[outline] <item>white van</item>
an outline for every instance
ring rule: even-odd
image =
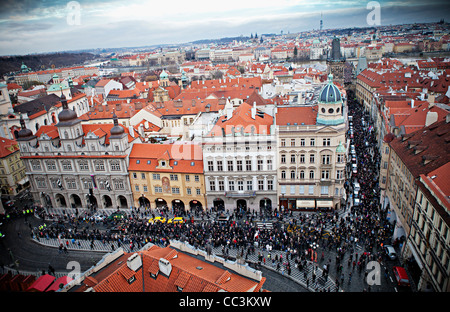
[[[354,191],[358,191],[359,193],[360,189],[360,185],[359,182],[355,182],[353,187]]]

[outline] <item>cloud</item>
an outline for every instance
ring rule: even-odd
[[[67,16],[72,12],[66,7],[69,1],[47,0],[34,1],[26,0],[0,0],[0,54],[20,54],[36,52],[131,46],[139,46],[170,43],[182,43],[202,39],[219,38],[223,37],[266,33],[295,32],[318,29],[321,11],[325,28],[367,27],[366,17],[369,12],[366,7],[368,1],[358,0],[339,1],[319,0],[314,1],[304,0],[229,0],[225,3],[206,0],[190,0],[155,1],[133,0],[126,1],[80,0],[80,25],[70,25],[67,21]],[[424,4],[418,0],[408,1],[381,1],[381,25],[437,21],[445,16],[450,4],[442,0],[433,0]]]

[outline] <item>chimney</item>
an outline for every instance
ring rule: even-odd
[[[450,113],[446,115],[446,123],[449,123],[450,121]]]
[[[227,113],[227,120],[231,119],[233,114],[233,108],[230,104],[230,106],[228,106],[226,111]]]
[[[120,111],[121,109],[121,104],[119,103],[117,104],[116,105],[116,111]]]
[[[134,254],[130,256],[127,260],[127,264],[128,268],[136,272],[138,269],[142,267],[142,260],[138,253],[134,253]]]
[[[414,108],[414,103],[415,105],[414,100],[414,99],[411,99],[411,108]]]
[[[426,116],[425,127],[427,127],[434,123],[438,120],[438,114],[437,112],[433,112],[429,111]]]
[[[251,110],[251,115],[252,119],[255,119],[256,115],[256,102],[253,102],[253,106]]]
[[[135,134],[134,129],[130,124],[129,128],[129,132],[132,137],[135,138]]]
[[[159,261],[159,268],[160,272],[164,274],[165,276],[169,277],[172,269],[171,263],[166,259],[162,258],[160,258]]]

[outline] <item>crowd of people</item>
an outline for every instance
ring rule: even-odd
[[[167,246],[171,239],[184,241],[195,247],[203,249],[220,248],[224,257],[228,257],[230,249],[235,249],[238,256],[246,260],[250,254],[257,255],[259,264],[271,265],[278,270],[291,274],[293,265],[300,271],[309,264],[315,263],[321,266],[325,278],[333,267],[336,285],[342,285],[345,279],[349,284],[356,272],[362,276],[367,262],[372,260],[383,261],[382,245],[389,241],[392,234],[392,225],[386,220],[386,212],[382,210],[379,201],[378,175],[380,162],[380,157],[374,132],[370,130],[369,118],[365,115],[366,125],[361,124],[364,113],[362,108],[349,99],[348,103],[349,113],[353,118],[354,136],[350,142],[356,146],[358,173],[350,178],[358,180],[360,187],[361,205],[355,206],[350,203],[344,209],[345,213],[332,212],[296,213],[275,210],[272,216],[275,225],[272,229],[259,228],[254,219],[258,218],[258,213],[253,211],[250,215],[234,214],[225,221],[217,221],[218,214],[211,211],[203,213],[203,218],[191,223],[191,215],[185,215],[186,222],[179,224],[156,223],[151,224],[147,221],[151,217],[169,215],[167,208],[152,212],[147,209],[136,208],[122,218],[95,217],[89,214],[60,216],[56,223],[53,215],[53,222],[34,231],[34,235],[38,239],[58,237],[66,241],[67,247],[79,240],[101,241],[113,249],[122,245],[128,245],[131,250],[138,250],[148,242]],[[41,208],[35,211],[44,221],[49,218]],[[272,250],[282,251],[281,255],[270,256]],[[349,183],[347,189],[347,195],[353,186]]]

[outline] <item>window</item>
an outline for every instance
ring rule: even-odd
[[[237,171],[242,171],[243,169],[242,160],[237,160]]]
[[[195,175],[194,177],[194,181],[197,182],[199,182],[199,175]]]
[[[120,165],[119,161],[115,161],[111,162],[111,171],[120,171]]]
[[[252,169],[252,161],[250,160],[246,160],[246,169],[247,171],[251,171]]]
[[[185,181],[188,182],[190,181],[190,175],[185,175]]]
[[[337,162],[340,163],[344,163],[344,159],[345,159],[343,154],[338,154],[337,157]]]
[[[314,178],[314,171],[312,170],[310,170],[309,175],[309,179],[313,180]]]
[[[145,173],[141,173],[141,179],[144,179],[142,180],[146,179],[146,177]]]
[[[306,171],[302,170],[300,172],[300,179],[303,180],[305,179],[305,172]]]
[[[217,171],[223,171],[223,162],[221,161],[217,161]]]
[[[322,170],[321,173],[321,179],[324,180],[328,180],[329,178],[329,170]]]
[[[138,192],[139,192],[139,185],[135,185],[135,191]]]
[[[309,195],[313,195],[314,193],[314,186],[313,185],[309,185],[308,192]]]
[[[160,180],[160,174],[153,173],[152,176],[153,180]]]
[[[310,144],[311,146],[315,146],[315,139],[313,138],[310,139]]]
[[[56,162],[52,160],[48,160],[47,163],[47,170],[56,170]]]
[[[143,190],[144,192],[148,192],[148,188],[147,185],[143,185]]]
[[[323,138],[323,146],[329,146],[331,145],[331,141],[330,138]]]
[[[315,155],[314,154],[310,154],[310,163],[315,163]]]
[[[196,188],[196,195],[201,195],[201,191],[200,188]]]
[[[300,161],[299,159],[300,163],[303,163],[301,164],[305,163],[305,154],[301,154],[300,157]]]
[[[248,191],[252,191],[253,189],[253,185],[251,180],[248,180],[247,183],[247,189]]]
[[[137,179],[137,173],[135,172],[133,172],[133,178],[136,179]]]
[[[70,161],[62,161],[62,166],[63,170],[67,171],[71,171],[72,170],[72,166]]]
[[[286,144],[285,139],[281,139],[281,145],[279,146],[283,147],[287,145]]]
[[[178,175],[176,174],[170,174],[170,180],[173,181],[178,181]]]
[[[75,189],[77,188],[75,180],[71,179],[70,180],[66,180],[66,184],[68,189]]]
[[[263,169],[263,160],[258,159],[257,162],[257,167],[258,171],[262,171]]]
[[[123,180],[114,180],[114,186],[116,190],[121,190],[125,189],[125,184],[124,186]]]
[[[154,188],[154,192],[157,193],[162,193],[162,187],[160,186],[155,186]]]
[[[291,139],[291,146],[295,146],[295,139]]]
[[[216,181],[212,180],[210,182],[209,180],[210,189],[211,191],[215,191],[215,182]]]
[[[291,154],[290,158],[290,162],[293,164],[295,164],[296,157],[295,154]]]
[[[267,190],[273,190],[273,180],[268,180],[267,183]]]
[[[239,181],[237,181],[238,189],[238,191],[243,191],[244,190],[243,181],[241,180]]]
[[[306,145],[305,140],[306,139],[301,139],[300,142],[300,146],[305,146]]]
[[[344,171],[342,170],[337,170],[336,173],[336,179],[339,180],[343,179],[344,177]]]
[[[272,161],[273,160],[269,159],[267,161],[267,170],[273,170],[272,167],[273,169],[272,165]]]
[[[188,188],[186,189],[187,195],[191,195],[191,188]]]
[[[79,170],[82,171],[87,171],[89,170],[89,166],[87,161],[85,160],[81,160],[78,162],[79,166]]]
[[[172,194],[180,194],[180,190],[179,187],[172,187]]]
[[[330,164],[331,160],[331,155],[322,155],[322,164]]]
[[[305,189],[304,185],[299,185],[299,194],[302,195],[304,194]]]
[[[225,190],[224,185],[224,181],[221,180],[219,181],[218,182],[219,191],[224,191]]]
[[[103,161],[96,161],[95,164],[95,170],[98,171],[103,171],[105,170],[104,163]]]
[[[283,154],[281,156],[281,163],[284,164],[286,163],[286,156],[287,155]]]
[[[232,160],[228,160],[227,163],[227,170],[229,171],[233,171],[234,169],[233,161]]]
[[[321,195],[328,195],[329,193],[328,186],[321,186]]]
[[[208,171],[214,171],[213,161],[208,161]]]
[[[283,170],[281,172],[281,179],[286,179],[286,172],[287,171]]]
[[[235,190],[234,185],[234,181],[228,181],[229,190],[232,191],[234,191]]]
[[[295,179],[295,170],[291,170],[290,173],[290,177],[291,179]]]
[[[264,180],[258,180],[258,190],[264,190]]]

